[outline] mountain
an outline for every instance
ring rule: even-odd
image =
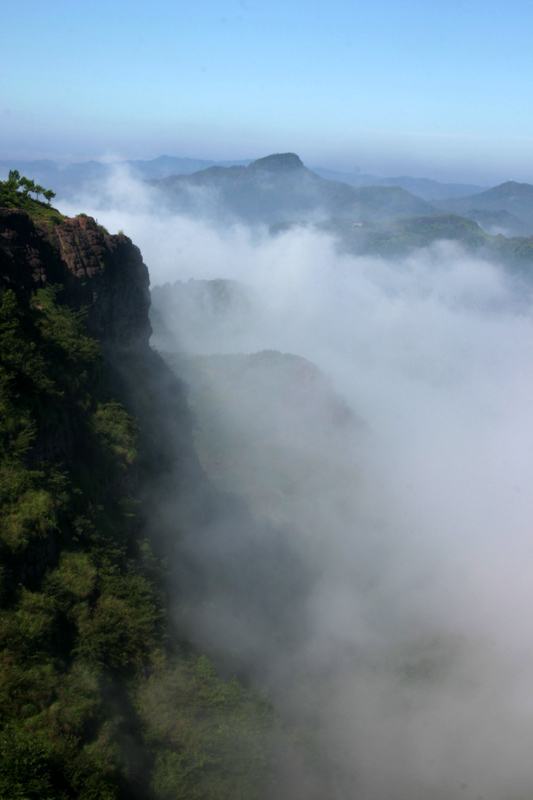
[[[467,216],[472,216],[480,212],[488,212],[495,213],[506,212],[512,216],[512,220],[518,220],[527,230],[528,235],[533,234],[533,186],[525,183],[519,183],[511,180],[483,192],[462,198],[450,198],[439,202],[439,206],[449,211]]]
[[[309,578],[281,529],[256,522],[243,502],[214,488],[201,468],[193,444],[193,425],[183,383],[150,347],[148,272],[139,251],[125,235],[112,235],[85,215],[71,218],[0,183],[0,278],[0,645],[2,665],[0,688],[0,796],[12,798],[142,800],[166,800],[170,798],[291,797],[294,779],[306,794],[313,785],[326,795],[324,759],[304,742],[300,745],[266,699],[231,676],[250,673],[252,663],[263,664],[269,643],[280,637],[296,642],[305,629],[302,607]],[[216,602],[226,631],[211,647],[227,677],[222,679],[196,642],[201,638],[194,612]],[[248,625],[265,637],[243,651],[241,637]],[[271,594],[271,575],[276,575],[276,596]]]
[[[340,238],[343,248],[355,254],[378,254],[382,256],[393,256],[404,255],[418,248],[426,247],[437,241],[454,241],[469,249],[476,250],[486,246],[490,239],[473,220],[453,214],[440,214],[422,217],[416,216],[395,220],[379,225],[358,225],[349,220],[330,220],[317,226],[321,230],[332,233]]]
[[[388,503],[388,481],[379,489],[376,515],[366,498],[377,491],[371,474],[385,463],[372,457],[374,437],[335,391],[329,378],[305,358],[275,351],[193,354],[176,348],[174,314],[190,347],[199,328],[205,348],[244,341],[249,326],[258,324],[256,298],[248,288],[230,281],[191,281],[153,291],[152,325],[171,351],[161,356],[150,347],[149,276],[140,252],[126,236],[112,234],[85,214],[69,218],[11,185],[0,184],[0,659],[0,797],[34,800],[175,800],[285,800],[353,797],[377,786],[379,797],[395,792],[381,782],[389,749],[391,708],[396,721],[391,743],[393,750],[411,724],[413,706],[422,708],[424,725],[434,697],[438,711],[457,679],[477,687],[481,651],[459,637],[414,624],[411,608],[402,624],[402,590],[394,550],[399,530],[382,522],[381,508]],[[423,246],[446,236],[480,253],[488,245],[530,254],[532,240],[488,236],[471,220],[447,214],[364,226],[343,218],[322,223],[322,228],[369,237],[368,247]],[[302,168],[293,157],[270,160],[251,169],[284,177]],[[424,797],[435,788],[416,771],[396,794]],[[440,796],[460,796],[456,770]],[[384,720],[387,744],[383,750],[380,729]]]
[[[385,177],[369,174],[340,172],[319,167],[312,167],[313,171],[319,176],[329,180],[340,181],[356,187],[369,186],[398,186],[432,203],[441,200],[453,197],[463,197],[481,191],[486,188],[469,184],[451,183],[441,183],[434,180],[423,178],[414,178],[409,176]]]
[[[196,447],[203,468],[218,488],[244,497],[255,516],[297,526],[310,481],[334,485],[342,481],[348,468],[340,454],[349,452],[348,441],[360,434],[362,423],[341,397],[336,394],[329,380],[314,364],[297,355],[260,349],[262,315],[260,298],[248,287],[234,281],[218,279],[181,282],[153,287],[150,315],[153,327],[153,341],[172,370],[186,381],[194,425]],[[301,488],[299,476],[305,476]],[[242,353],[256,348],[258,352]]]
[[[132,159],[116,161],[112,164],[93,160],[65,165],[61,165],[51,160],[18,160],[0,161],[0,179],[7,177],[9,170],[16,169],[22,174],[30,174],[39,182],[50,187],[62,196],[67,197],[99,181],[108,179],[111,175],[114,166],[127,167],[133,176],[141,180],[160,179],[172,175],[189,174],[215,166],[229,167],[236,166],[248,166],[254,159],[232,160],[211,160],[161,155],[154,159],[144,160]],[[370,174],[341,172],[316,166],[311,168],[315,174],[325,179],[345,183],[356,187],[375,186],[400,187],[431,203],[448,198],[462,197],[480,192],[486,188],[469,184],[450,184],[422,178],[414,178],[409,176],[385,177]]]
[[[398,187],[368,187],[356,188],[340,182],[325,180],[306,168],[295,153],[273,154],[252,162],[248,166],[214,167],[188,175],[176,175],[149,183],[161,191],[162,199],[177,212],[207,215],[214,218],[267,224],[304,219],[316,220],[342,216],[365,221],[388,219],[399,216],[431,214],[436,210],[425,201]]]

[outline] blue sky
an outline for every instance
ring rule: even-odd
[[[313,0],[197,0],[193,2],[98,0],[82,3],[75,0],[3,0],[0,105],[1,120],[0,157],[63,157],[78,160],[95,157],[151,158],[161,154],[220,159],[256,158],[272,152],[296,151],[307,165],[391,175],[403,174],[490,183],[510,178],[533,182],[533,3],[520,0],[393,0],[317,2]]]

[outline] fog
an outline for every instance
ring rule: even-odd
[[[255,519],[276,526],[313,579],[307,582],[291,641],[262,630],[252,610],[235,608],[230,588],[189,610],[182,620],[197,643],[217,655],[228,647],[238,660],[240,650],[258,681],[267,683],[273,703],[291,723],[310,729],[332,768],[327,784],[330,795],[351,798],[520,798],[533,791],[530,745],[533,740],[532,521],[533,437],[533,323],[528,293],[504,269],[445,241],[398,260],[338,254],[333,238],[299,227],[272,237],[265,228],[234,225],[217,228],[201,218],[162,211],[150,189],[119,171],[101,195],[78,198],[65,212],[87,211],[113,232],[123,229],[141,249],[154,286],[178,281],[228,279],[241,283],[248,303],[238,324],[210,332],[204,325],[199,341],[173,318],[164,321],[176,333],[175,350],[205,354],[254,353],[265,350],[296,354],[317,366],[332,397],[341,398],[355,413],[351,423],[333,426],[308,397],[273,420],[266,412],[277,399],[268,396],[268,382],[233,406],[235,396],[214,381],[211,385],[223,424],[233,427],[245,445],[259,431],[265,458],[281,459],[286,446],[286,468],[296,470],[292,492],[267,496],[261,483],[270,467],[250,472],[242,487]],[[204,542],[188,538],[183,547],[200,560]],[[219,547],[218,559],[239,559],[235,549]],[[231,531],[223,530],[220,542],[231,542]],[[271,592],[276,593],[277,575],[272,573]]]

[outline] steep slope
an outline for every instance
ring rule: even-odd
[[[110,236],[92,219],[82,216],[63,220],[52,227],[36,226],[24,211],[0,209],[0,234],[2,238],[2,257],[0,278],[5,286],[28,297],[31,292],[50,283],[61,283],[65,288],[71,306],[78,309],[87,308],[88,331],[107,349],[147,348],[151,331],[147,316],[150,301],[148,272],[138,249],[124,235]]]
[[[284,796],[278,750],[293,748],[268,703],[235,681],[221,682],[210,662],[190,648],[190,638],[167,617],[191,586],[199,603],[206,584],[221,579],[208,533],[214,523],[227,527],[235,553],[249,551],[258,532],[244,506],[213,491],[205,479],[192,446],[191,425],[182,385],[149,347],[148,274],[138,249],[124,236],[110,236],[93,220],[83,217],[36,223],[22,210],[2,209],[0,237],[0,551],[1,555],[0,640],[3,667],[0,685],[0,796],[65,800],[69,798],[252,798]],[[223,575],[230,582],[237,613],[246,595],[260,620],[267,576],[261,576],[261,557],[289,565],[291,556],[278,535],[275,546],[257,544],[258,567]],[[205,562],[184,554],[184,542],[199,537]],[[283,579],[275,618],[283,617]],[[171,589],[173,577],[179,576],[178,594]]]
[[[271,224],[277,222],[305,219],[317,220],[335,216],[341,216],[364,220],[382,220],[404,215],[434,213],[435,209],[427,202],[398,187],[368,187],[356,188],[340,182],[325,180],[306,168],[295,153],[273,154],[255,161],[246,166],[214,167],[189,175],[176,175],[157,181],[150,181],[151,185],[160,189],[165,200],[176,210],[186,213],[202,214],[218,218],[238,219],[248,222]]]

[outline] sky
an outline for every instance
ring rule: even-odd
[[[2,11],[3,42],[0,54],[1,159],[50,157],[78,161],[93,158],[154,158],[162,154],[219,160],[257,158],[275,152],[297,152],[306,165],[389,176],[402,174],[487,185],[510,179],[533,183],[533,140],[531,98],[533,5],[527,0],[402,0],[333,0],[328,4],[311,0],[198,0],[194,3],[172,0],[54,1],[53,6],[36,0],[3,0]]]

